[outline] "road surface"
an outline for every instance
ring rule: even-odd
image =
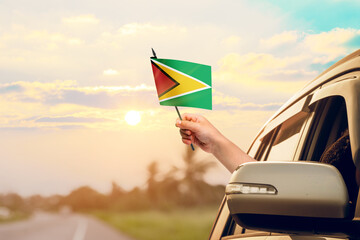
[[[134,240],[123,234],[102,222],[92,217],[76,214],[69,214],[59,215],[40,212],[35,214],[27,220],[17,222],[2,224],[0,226],[0,240]]]

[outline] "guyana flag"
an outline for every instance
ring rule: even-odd
[[[212,108],[211,70],[211,66],[189,62],[169,59],[161,59],[153,57],[151,59],[152,68],[153,72],[160,105],[173,106],[180,106],[202,108],[211,110]]]

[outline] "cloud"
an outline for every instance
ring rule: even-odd
[[[16,92],[20,92],[24,91],[24,89],[21,85],[17,84],[5,84],[1,86],[0,87],[0,94],[4,94]]]
[[[83,15],[75,16],[64,18],[63,17],[62,21],[67,24],[95,24],[99,23],[99,19],[94,16],[95,15],[90,14],[87,14]]]
[[[287,59],[278,58],[271,54],[263,53],[249,53],[242,55],[236,53],[228,54],[219,61],[219,63],[222,69],[235,70],[245,72],[254,72],[284,68],[288,63]]]
[[[114,75],[118,75],[120,73],[118,71],[110,68],[110,69],[105,70],[103,71],[103,75],[114,76]]]
[[[219,60],[218,67],[213,73],[213,77],[214,87],[221,91],[234,96],[241,96],[243,102],[240,104],[251,103],[255,104],[242,105],[238,107],[242,108],[267,109],[273,109],[279,106],[279,103],[285,102],[289,98],[298,91],[309,81],[315,77],[319,72],[311,68],[312,61],[311,56],[306,52],[290,51],[286,55],[275,53],[265,52],[254,52],[242,54],[236,53],[229,53]]]
[[[184,27],[173,26],[163,25],[156,25],[149,23],[138,23],[134,22],[136,23],[129,23],[124,25],[120,28],[117,31],[123,35],[134,35],[139,33],[150,32],[158,32],[165,33],[171,31],[176,30],[182,33],[186,33],[187,29]]]
[[[272,37],[265,39],[261,39],[260,42],[260,46],[262,47],[271,49],[274,48],[287,44],[292,44],[297,42],[299,33],[295,31],[286,31],[279,34],[273,35]]]
[[[249,102],[244,102],[240,100],[240,98],[230,96],[226,95],[223,93],[218,91],[214,91],[213,98],[213,106],[214,110],[233,110],[262,111],[274,111],[280,108],[283,104],[282,102],[276,103],[266,103],[262,104]]]
[[[103,22],[91,15],[83,15],[73,17],[63,18],[62,22],[74,25],[74,27],[52,22],[48,26],[40,27],[35,24],[19,24],[7,25],[6,30],[0,31],[0,67],[8,72],[16,72],[18,76],[22,75],[30,76],[25,80],[32,81],[38,80],[45,81],[56,79],[75,79],[84,85],[101,80],[105,77],[114,76],[115,72],[107,71],[111,69],[116,70],[119,78],[106,79],[107,82],[125,84],[129,82],[136,84],[142,84],[148,75],[149,63],[143,59],[150,56],[152,47],[162,46],[160,54],[171,53],[174,46],[184,48],[200,41],[199,35],[211,35],[210,29],[198,29],[194,27],[190,30],[185,26],[174,24],[136,23],[138,22],[127,23],[120,27],[116,24]],[[81,23],[94,23],[99,22],[85,26]],[[208,51],[208,47],[198,48]],[[7,82],[3,77],[0,81]],[[167,44],[172,41],[171,45]]]
[[[60,44],[75,45],[79,45],[84,42],[79,38],[74,37],[64,33],[58,32],[53,29],[46,30],[42,29],[42,30],[28,28],[24,26],[20,25],[13,25],[11,30],[5,33],[0,35],[0,41],[4,47],[14,48],[16,47],[19,49],[23,48],[29,51],[34,50],[39,50],[43,49],[48,50],[54,50],[60,47],[59,43]]]
[[[60,32],[58,28],[44,29],[34,29],[28,26],[18,25],[14,24],[7,32],[0,32],[0,44],[2,47],[0,57],[0,67],[9,73],[14,72],[18,75],[31,77],[30,80],[38,80],[45,76],[54,76],[50,79],[57,79],[61,76],[68,75],[69,72],[79,71],[81,64],[90,65],[86,59],[80,59],[86,56],[78,53],[85,46],[85,40],[77,34],[76,36],[68,32]],[[6,82],[7,73],[2,78],[0,82]]]
[[[0,127],[15,129],[19,127],[30,128],[48,129],[67,128],[68,125],[90,128],[101,129],[110,129],[114,130],[126,127],[124,119],[126,112],[133,110],[144,112],[144,116],[156,118],[146,112],[154,108],[158,108],[158,101],[155,88],[143,84],[136,86],[100,86],[92,87],[88,86],[84,87],[80,86],[74,81],[56,81],[47,83],[37,82],[19,82],[0,84],[0,105],[3,106],[0,110]],[[159,124],[150,121],[147,126],[155,126]]]
[[[355,47],[353,46],[350,50],[347,44],[349,42],[353,39],[360,36],[360,30],[356,29],[349,29],[335,28],[328,32],[323,32],[316,34],[308,34],[305,38],[303,43],[305,49],[310,51],[310,53],[316,56],[312,62],[315,63],[320,63],[324,64],[335,60],[340,57],[344,56],[344,53],[349,53],[347,52]]]
[[[226,54],[218,61],[217,68],[214,68],[213,75],[213,86],[219,91],[226,93],[227,97],[220,98],[214,95],[214,99],[219,98],[215,106],[221,109],[230,109],[236,107],[242,109],[274,109],[289,98],[295,93],[304,87],[307,82],[313,79],[324,70],[343,57],[360,47],[360,30],[356,29],[348,29],[336,28],[329,31],[316,33],[312,32],[286,31],[279,34],[271,35],[258,41],[258,48],[254,48],[256,51],[242,53],[234,51]],[[229,96],[240,96],[240,99],[233,99],[235,102],[229,102]]]
[[[111,121],[110,119],[98,118],[88,118],[80,117],[68,116],[64,116],[62,117],[42,117],[35,120],[35,122],[44,123],[89,123],[100,122]]]
[[[0,89],[4,89],[0,94],[0,104],[5,107],[0,108],[0,128],[19,129],[19,128],[52,130],[61,129],[73,129],[88,128],[115,131],[123,129],[127,127],[124,118],[127,112],[131,110],[136,110],[141,112],[142,116],[142,121],[137,128],[141,128],[145,131],[149,130],[160,129],[175,117],[173,109],[159,106],[154,87],[150,87],[144,84],[136,86],[108,86],[86,87],[80,86],[74,81],[56,81],[47,83],[35,82],[20,82],[0,84]],[[230,96],[214,90],[213,106],[215,110],[240,111],[240,110],[255,111],[272,111],[278,108],[282,103],[271,102],[259,103],[247,101],[243,101],[238,98]]]
[[[240,36],[236,36],[232,35],[234,36],[230,36],[226,38],[221,41],[221,45],[222,45],[227,48],[233,48],[239,46],[239,45],[241,42],[242,38]]]
[[[351,29],[335,29],[323,33],[303,32],[296,30],[284,31],[277,28],[264,32],[265,26],[260,30],[246,31],[233,27],[225,27],[216,23],[189,24],[173,21],[162,22],[145,19],[137,21],[119,21],[116,25],[97,13],[60,18],[48,25],[27,25],[15,24],[0,32],[0,44],[2,52],[0,56],[0,66],[8,72],[15,73],[19,72],[16,82],[10,84],[5,75],[1,81],[8,83],[0,84],[0,102],[6,111],[23,118],[31,114],[47,118],[57,118],[69,116],[87,118],[101,118],[92,111],[97,111],[108,116],[111,110],[118,113],[119,109],[128,109],[135,106],[143,111],[147,108],[153,109],[158,106],[148,58],[151,54],[150,48],[154,47],[159,56],[193,61],[212,65],[214,88],[227,94],[217,101],[218,96],[214,96],[214,108],[223,109],[252,109],[260,110],[273,109],[302,87],[308,81],[317,75],[319,67],[313,63],[322,63],[343,55],[351,49],[346,44],[353,45],[359,30]],[[76,79],[76,81],[64,81],[56,82],[49,79]],[[75,116],[75,112],[90,113],[85,116]],[[241,96],[233,102],[230,101],[231,96]],[[317,46],[323,41],[327,48]],[[109,85],[102,87],[98,82]],[[344,40],[339,39],[341,35],[345,36]]]
[[[232,111],[236,110],[241,111],[275,111],[279,109],[283,104],[284,103],[272,103],[260,104],[252,103],[248,102],[250,103],[229,104],[231,105],[224,103],[214,104],[213,109],[217,111],[222,110]]]
[[[282,81],[303,81],[310,80],[316,77],[318,73],[317,71],[308,71],[300,69],[298,70],[278,70],[271,73],[261,75],[261,78],[268,81],[273,81],[277,82]]]
[[[84,87],[79,87],[75,81],[56,81],[51,83],[31,82],[17,82],[4,84],[0,84],[0,98],[7,99],[18,102],[37,102],[49,105],[66,104],[74,104],[91,107],[102,108],[115,108],[119,106],[130,102],[134,103],[136,102],[146,107],[149,103],[149,99],[153,98],[157,100],[155,96],[155,88],[144,84],[136,86],[106,86]]]
[[[127,105],[135,105],[141,108],[149,107],[154,106],[153,104],[157,99],[154,91],[142,90],[144,91],[135,91],[136,87],[132,88],[112,89],[100,88],[96,89],[96,88],[91,89],[87,88],[83,89],[81,88],[65,89],[61,90],[58,94],[49,94],[43,99],[43,103],[46,104],[52,105],[68,103],[69,104],[75,104],[83,106],[105,109],[112,109],[117,108],[121,106]]]
[[[38,127],[0,127],[0,130],[3,131],[17,131],[22,133],[32,131],[37,131],[41,129]]]
[[[214,73],[214,76],[228,83],[238,83],[250,86],[258,86],[272,81],[276,82],[283,81],[285,79],[290,82],[299,81],[304,81],[304,78],[317,73],[299,69],[298,70],[298,65],[305,61],[307,56],[301,55],[282,57],[277,57],[268,53],[250,53],[242,55],[234,53],[232,53],[223,57],[219,62],[220,67],[217,72]]]

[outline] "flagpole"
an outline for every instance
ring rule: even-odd
[[[176,105],[175,108],[179,117],[180,120],[182,120],[181,114],[180,113]],[[153,58],[157,58],[156,54],[153,48],[152,47]],[[193,144],[191,142],[191,146],[190,144],[192,150],[195,151]]]

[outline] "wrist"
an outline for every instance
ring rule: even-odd
[[[250,159],[246,159],[248,155],[244,152],[236,145],[231,141],[225,137],[223,136],[222,136],[217,139],[217,142],[214,148],[213,156],[214,155],[231,173],[242,163],[250,161]]]
[[[229,140],[219,132],[214,138],[212,150],[212,154],[216,157],[221,156],[224,149],[229,143]]]

